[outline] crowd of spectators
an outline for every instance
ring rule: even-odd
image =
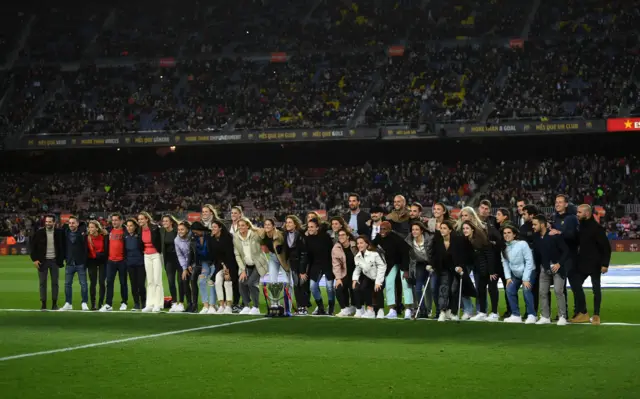
[[[618,158],[596,157],[590,155],[570,157],[565,159],[547,159],[539,162],[521,161],[505,162],[497,168],[492,181],[480,195],[488,199],[496,206],[514,207],[518,199],[526,199],[531,203],[545,207],[553,207],[556,193],[564,193],[577,203],[584,203],[612,208],[618,205],[640,203],[640,194],[637,189],[640,184],[640,166],[636,155]]]

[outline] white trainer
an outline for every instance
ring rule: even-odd
[[[349,312],[347,308],[343,308],[345,309],[341,309],[339,313],[337,315],[336,313],[336,317],[347,317],[349,316]]]
[[[412,317],[412,310],[408,308],[406,308],[404,314],[404,319],[406,320],[410,320]]]
[[[185,311],[184,305],[182,303],[178,303],[180,304],[177,304],[175,312],[181,313]]]
[[[209,310],[209,307],[204,307],[200,310],[199,314],[208,314]]]
[[[459,317],[456,313],[456,315],[452,315],[450,318],[451,321],[459,321]]]
[[[376,317],[376,316],[373,310],[368,310],[363,314],[362,318],[367,319],[375,319]]]
[[[463,315],[461,319],[462,320],[464,321],[469,320],[471,319],[471,315],[467,313],[463,313]]]
[[[541,318],[536,322],[536,325],[540,325],[551,324],[551,322],[550,318],[543,317],[539,317]]]
[[[106,304],[99,309],[99,312],[108,312],[112,311],[112,307],[110,305]]]
[[[217,314],[217,310],[214,305],[210,305],[208,309],[208,314]]]
[[[520,316],[512,315],[509,317],[504,319],[504,322],[507,323],[513,323],[517,324],[518,323],[522,323],[522,320]]]
[[[564,317],[560,317],[557,323],[558,326],[566,326],[567,324],[567,319]]]
[[[361,308],[360,308],[355,311],[354,318],[362,318],[364,315],[365,311]]]
[[[82,310],[84,311],[88,311],[90,310],[86,302],[83,302],[81,306],[82,306]]]
[[[445,322],[447,319],[446,312],[442,311],[441,310],[437,321],[440,322]]]
[[[172,303],[171,307],[168,312],[171,313],[175,312],[176,306],[177,308],[177,303]]]
[[[261,315],[260,309],[256,307],[252,307],[250,311],[249,315],[253,315],[256,316]]]
[[[230,315],[228,314],[233,314],[233,311],[231,306],[226,306],[225,308],[224,306],[223,314]]]
[[[71,304],[69,303],[65,303],[65,305],[58,310],[61,311],[68,311],[73,310],[73,308]]]
[[[487,318],[486,321],[491,322],[496,322],[500,321],[499,315],[495,313],[490,313]]]
[[[122,311],[126,311],[128,307],[127,304],[123,303],[121,303],[119,310]]]
[[[152,312],[155,313],[160,313],[162,309],[161,308],[156,306],[157,307],[153,307]]]
[[[245,306],[239,313],[241,315],[249,315],[251,310],[250,308]]]
[[[525,321],[525,324],[535,324],[537,320],[535,315],[530,314]]]
[[[143,314],[144,313],[148,313],[153,311],[153,306],[147,306],[142,309]]]
[[[215,313],[221,315],[225,313],[226,307],[227,306],[222,305],[221,304],[218,308],[217,312]]]
[[[376,318],[383,319],[381,318],[385,318],[384,311],[381,307],[377,313],[377,314]]]
[[[398,316],[396,310],[394,309],[390,309],[386,316],[384,316],[384,318],[389,319],[397,319]]]
[[[487,314],[485,313],[480,312],[475,316],[470,319],[472,321],[482,322],[487,320]]]

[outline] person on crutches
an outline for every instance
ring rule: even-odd
[[[416,310],[413,315],[413,319],[429,317],[428,316],[433,294],[430,284],[432,277],[433,267],[431,266],[433,257],[433,236],[421,221],[413,221],[411,224],[411,231],[405,240],[410,247],[409,258],[410,258],[409,265],[410,274],[413,278],[415,291],[414,298],[421,297]]]

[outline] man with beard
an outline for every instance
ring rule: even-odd
[[[399,233],[402,237],[406,237],[410,231],[410,221],[409,210],[406,206],[406,200],[404,196],[400,195],[396,195],[393,201],[394,207],[393,211],[386,216],[386,220],[390,222],[392,226],[393,231]]]
[[[372,207],[371,210],[371,220],[367,222],[367,226],[369,229],[369,235],[372,242],[380,232],[382,220],[384,216],[384,209],[380,207]]]
[[[524,213],[524,209],[527,204],[525,199],[521,199],[517,201],[517,210],[516,223],[516,227],[520,227],[524,224],[523,213]]]
[[[41,310],[46,310],[47,306],[47,280],[50,273],[51,279],[52,305],[52,310],[58,310],[57,302],[59,287],[59,269],[64,266],[64,253],[65,238],[63,230],[55,228],[55,216],[51,215],[46,215],[44,221],[46,226],[36,231],[31,241],[30,257],[38,271],[41,306]]]
[[[356,238],[360,235],[370,235],[370,229],[366,222],[371,219],[370,215],[360,209],[361,202],[359,194],[351,193],[348,198],[348,203],[350,212],[344,214],[343,218],[349,225],[355,238]]]
[[[578,243],[577,239],[578,233],[578,220],[576,216],[576,209],[575,205],[570,205],[567,196],[561,194],[556,196],[555,203],[555,213],[549,234],[552,235],[561,235],[570,251],[570,258],[565,266],[565,272],[567,276],[571,276],[575,265],[577,261],[578,249]],[[566,284],[568,279],[564,279],[564,294],[567,298]],[[574,297],[574,316],[576,313],[576,306]],[[568,313],[568,300],[567,303],[567,315]]]
[[[591,278],[594,301],[593,317],[591,321],[593,325],[600,325],[601,285],[601,274],[607,273],[611,255],[611,248],[604,229],[593,217],[593,211],[590,205],[584,204],[578,207],[577,215],[580,224],[578,236],[579,247],[577,264],[569,277],[572,290],[574,294],[576,309],[576,316],[571,319],[571,323],[586,323],[590,321],[583,289],[584,282],[587,277]]]
[[[534,242],[538,237],[538,235],[534,234],[532,219],[539,214],[536,205],[526,205],[523,209],[522,218],[523,222],[519,230],[521,239],[527,242],[532,251],[534,247]],[[532,278],[533,282],[532,281],[533,286],[532,291],[534,298],[534,308],[537,315],[539,307],[539,287],[540,281],[539,277],[540,273],[540,264],[534,258],[534,265],[536,268],[534,275]],[[551,302],[551,296],[549,295],[550,304]],[[534,256],[535,258],[535,251]]]
[[[416,221],[421,222],[423,222],[423,214],[422,216],[423,207],[420,203],[416,202],[415,202],[410,205],[409,210],[409,224],[410,224]]]

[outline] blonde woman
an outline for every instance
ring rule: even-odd
[[[284,249],[284,238],[282,233],[276,229],[276,224],[275,220],[271,218],[267,218],[264,222],[264,228],[259,230],[260,232],[262,249],[267,259],[269,274],[269,284],[279,283],[278,278],[281,270],[285,276],[284,299],[285,314],[291,317],[291,302],[290,287],[293,286],[289,267]]]
[[[243,308],[240,313],[244,315],[260,315],[259,304],[259,288],[260,278],[266,274],[268,269],[267,260],[261,250],[261,237],[258,231],[247,218],[243,217],[238,222],[238,232],[233,239],[234,253],[239,269],[239,275],[240,291],[243,302]]]
[[[96,285],[99,285],[99,297],[98,308],[103,311],[111,310],[111,306],[103,305],[105,297],[106,269],[107,258],[108,238],[107,234],[102,227],[99,222],[95,220],[90,220],[88,224],[87,247],[88,251],[87,264],[87,269],[89,276],[90,287],[89,287],[91,310],[96,310]]]
[[[201,217],[200,215],[201,222],[207,229],[211,229],[211,224],[214,220],[218,220],[220,219],[216,210],[213,205],[209,204],[204,204],[201,210]]]
[[[231,209],[231,225],[229,231],[234,237],[238,231],[238,224],[240,219],[244,217],[243,211],[241,206],[233,206]],[[239,288],[239,282],[237,278],[232,279],[233,298],[232,313],[239,313],[242,309],[238,306],[241,299],[241,296]]]
[[[143,245],[144,261],[147,280],[147,302],[143,312],[149,312],[160,313],[164,305],[164,296],[162,276],[163,272],[162,257],[162,249],[160,231],[157,225],[153,222],[149,212],[144,211],[139,213],[137,218]]]

